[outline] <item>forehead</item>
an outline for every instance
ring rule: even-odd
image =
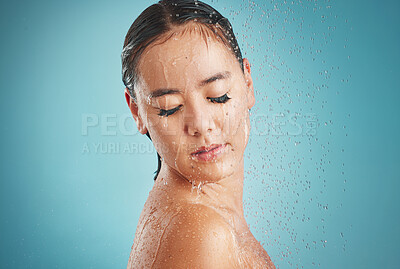
[[[146,48],[141,57],[138,64],[138,68],[140,79],[146,86],[146,88],[153,89],[159,87],[186,87],[190,84],[194,84],[204,78],[219,72],[229,71],[233,73],[241,70],[239,63],[234,55],[218,36],[207,27],[201,24],[195,23],[189,23],[183,26],[177,27],[160,37],[160,39]]]

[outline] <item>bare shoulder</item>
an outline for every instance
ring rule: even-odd
[[[169,224],[164,231],[154,259],[153,268],[235,268],[236,257],[234,236],[231,228],[219,214],[211,208],[198,204],[187,204],[183,207],[179,208],[171,219]]]
[[[135,240],[129,260],[127,268],[233,268],[275,268],[269,256],[259,243],[251,236],[239,236],[220,214],[210,207],[189,201],[179,200],[172,203],[162,203],[156,207],[160,210],[151,210],[152,206],[148,206],[148,210],[143,214],[135,235]]]

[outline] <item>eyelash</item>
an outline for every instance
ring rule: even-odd
[[[225,95],[216,98],[208,97],[206,98],[209,100],[213,103],[225,103],[229,100],[231,99],[227,94],[223,94]],[[169,110],[159,109],[161,111],[157,114],[160,116],[164,116],[167,117],[173,114],[177,111],[183,106],[181,105],[178,106],[174,108]]]
[[[172,109],[168,110],[160,109],[160,111],[158,115],[160,116],[164,116],[167,117],[173,114],[177,111],[183,106],[181,105],[178,106]]]
[[[207,100],[208,98],[211,102],[216,103],[225,103],[230,99],[231,99],[227,94],[227,93],[222,96],[215,98],[207,97]]]

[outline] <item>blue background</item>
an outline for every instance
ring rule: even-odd
[[[243,53],[251,61],[257,101],[251,115],[252,133],[245,157],[246,172],[244,194],[246,218],[254,235],[263,244],[278,268],[398,268],[400,213],[399,182],[399,119],[400,5],[398,1],[234,1],[217,0],[209,3],[231,20]],[[8,2],[2,1],[0,11],[2,40],[1,45],[1,152],[0,221],[1,241],[0,268],[125,268],[139,215],[153,183],[153,172],[156,168],[156,155],[148,139],[137,133],[124,99],[121,78],[120,55],[125,34],[133,21],[151,1],[28,1]]]

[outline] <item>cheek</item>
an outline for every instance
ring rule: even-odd
[[[239,135],[245,131],[245,127],[247,122],[247,113],[245,105],[240,101],[235,101],[237,102],[233,102],[229,109],[226,109],[225,118],[224,129],[225,127],[225,132],[228,132],[230,136],[235,136]]]
[[[174,116],[166,117],[160,117],[159,123],[158,130],[161,136],[171,139],[171,137],[175,137],[180,135],[180,122],[176,116],[175,114]]]
[[[154,110],[152,113],[148,113],[147,115],[148,129],[150,130],[150,134],[156,136],[164,137],[175,136],[179,135],[179,120],[175,116],[165,117],[158,115],[156,111],[155,113]]]
[[[179,149],[182,138],[182,132],[180,132],[181,128],[178,127],[179,123],[175,118],[167,118],[156,115],[155,120],[152,121],[153,125],[149,129],[152,137],[153,143],[158,153],[166,160],[175,158]]]

